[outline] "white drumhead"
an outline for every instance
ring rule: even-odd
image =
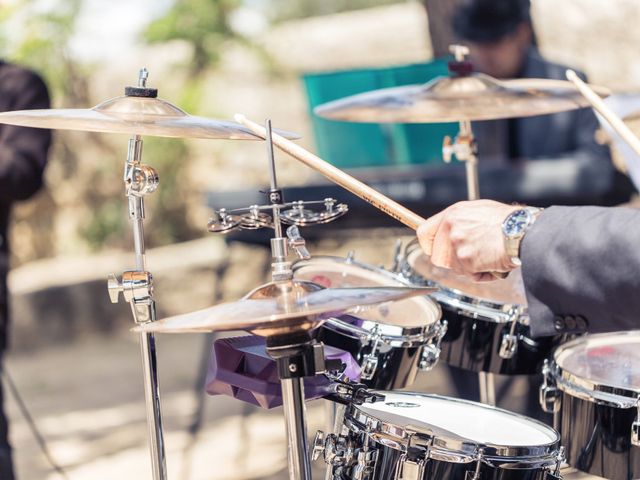
[[[342,288],[378,286],[406,286],[407,284],[394,277],[392,273],[337,257],[316,257],[309,260],[294,263],[294,275],[296,279],[311,281],[326,287]],[[414,297],[405,300],[367,309],[355,314],[360,318],[406,328],[427,326],[437,322],[440,317],[440,310],[433,300],[427,297]]]
[[[614,333],[593,335],[587,335],[564,345],[557,350],[554,356],[555,363],[563,369],[577,377],[596,384],[630,390],[640,390],[640,330]]]
[[[469,277],[457,274],[448,269],[441,268],[432,264],[429,257],[420,250],[415,250],[409,255],[407,260],[413,271],[424,279],[432,281],[445,288],[456,291],[468,296],[494,303],[509,305],[527,306],[527,304],[521,270],[517,269],[511,272],[507,278],[488,282],[475,282]]]
[[[363,412],[384,422],[403,428],[410,426],[411,429],[433,434],[437,437],[448,438],[461,438],[476,444],[519,447],[548,445],[558,440],[558,435],[553,429],[539,422],[514,413],[477,403],[464,401],[446,397],[422,394],[397,392],[382,392],[385,396],[385,401],[356,407]]]

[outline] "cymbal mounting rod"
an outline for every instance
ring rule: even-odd
[[[134,134],[129,141],[123,177],[128,205],[128,215],[131,222],[136,263],[136,270],[124,272],[120,281],[113,275],[109,276],[108,287],[112,303],[117,303],[120,291],[131,307],[134,322],[139,325],[154,322],[156,318],[156,305],[153,296],[153,283],[151,274],[146,271],[144,228],[145,211],[144,206],[144,196],[155,191],[159,182],[157,172],[152,167],[141,164],[143,142],[140,135]],[[139,332],[147,422],[147,427],[153,480],[167,480],[166,458],[162,422],[155,339],[154,334],[149,332]],[[148,72],[144,67],[139,73],[138,86],[145,89]]]
[[[269,166],[270,180],[270,196],[276,194],[274,193],[279,192],[277,183],[275,159],[272,136],[272,127],[271,120],[267,119],[265,123],[265,129],[267,134],[265,139],[266,141]],[[275,238],[281,238],[283,237],[280,219],[280,209],[274,205],[273,210],[273,222],[275,233]],[[281,198],[277,199],[277,203],[275,198],[269,198],[274,203],[283,204],[283,199]]]

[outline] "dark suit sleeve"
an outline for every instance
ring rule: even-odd
[[[626,330],[640,327],[640,210],[627,208],[575,207],[551,207],[543,211],[523,240],[521,247],[522,270],[531,320],[531,328],[533,336],[544,336],[580,330],[585,326],[589,332],[601,332]]]
[[[42,185],[43,172],[46,164],[48,151],[51,141],[51,134],[50,130],[1,125],[0,130],[0,195],[7,201],[19,200],[27,198],[34,194]],[[6,110],[15,110],[49,108],[50,104],[47,88],[41,79],[34,73],[24,69],[17,68],[3,78],[0,90],[3,100],[9,102],[4,105]]]

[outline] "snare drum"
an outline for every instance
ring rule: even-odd
[[[551,337],[531,338],[526,299],[520,270],[513,271],[506,279],[480,283],[474,282],[468,277],[455,274],[449,270],[434,266],[415,241],[408,246],[403,269],[404,276],[413,283],[434,286],[441,290],[430,294],[442,307],[442,319],[448,323],[448,329],[442,341],[441,359],[449,365],[477,372],[486,372],[500,374],[534,374],[540,372],[544,359],[549,356],[553,348],[564,340],[567,335],[559,335]]]
[[[540,399],[544,411],[555,413],[555,423],[562,435],[562,442],[566,449],[568,463],[579,470],[613,480],[627,480],[640,477],[640,330],[607,334],[588,335],[567,343],[556,350],[551,361],[546,364],[543,371],[545,378],[540,390]]]
[[[406,300],[368,309],[357,313],[358,318],[344,317],[327,320],[318,330],[317,339],[328,345],[350,352],[362,367],[361,381],[372,388],[383,390],[389,390],[407,387],[413,383],[419,370],[430,370],[436,363],[439,356],[439,345],[445,330],[439,322],[441,312],[439,306],[428,297],[415,297]],[[400,276],[379,268],[357,262],[350,256],[346,258],[326,256],[319,256],[293,263],[294,278],[312,281],[327,287],[406,286],[407,282]]]
[[[318,431],[314,445],[314,458],[324,455],[333,479],[404,480],[549,480],[559,478],[559,470],[563,458],[559,433],[542,423],[508,411],[473,402],[435,395],[399,392],[385,392],[385,401],[358,406],[350,405],[346,410],[341,435],[325,435]]]

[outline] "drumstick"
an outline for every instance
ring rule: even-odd
[[[425,219],[419,215],[367,185],[296,144],[275,133],[272,133],[272,142],[282,150],[344,188],[415,231]],[[249,128],[258,136],[265,138],[266,134],[265,128],[241,115],[236,113],[235,120]]]
[[[288,154],[320,173],[334,182],[415,231],[425,219],[419,215],[403,206],[386,196],[296,144],[275,133],[272,133],[272,140],[275,145]],[[247,127],[260,137],[266,138],[266,128],[248,119],[244,115],[236,114],[233,119]],[[502,279],[508,277],[508,272],[490,272],[495,278]]]
[[[574,83],[580,92],[589,102],[594,109],[604,117],[611,126],[629,145],[640,156],[640,140],[631,130],[593,90],[583,81],[582,81],[574,71],[569,69],[566,72],[567,79]]]

